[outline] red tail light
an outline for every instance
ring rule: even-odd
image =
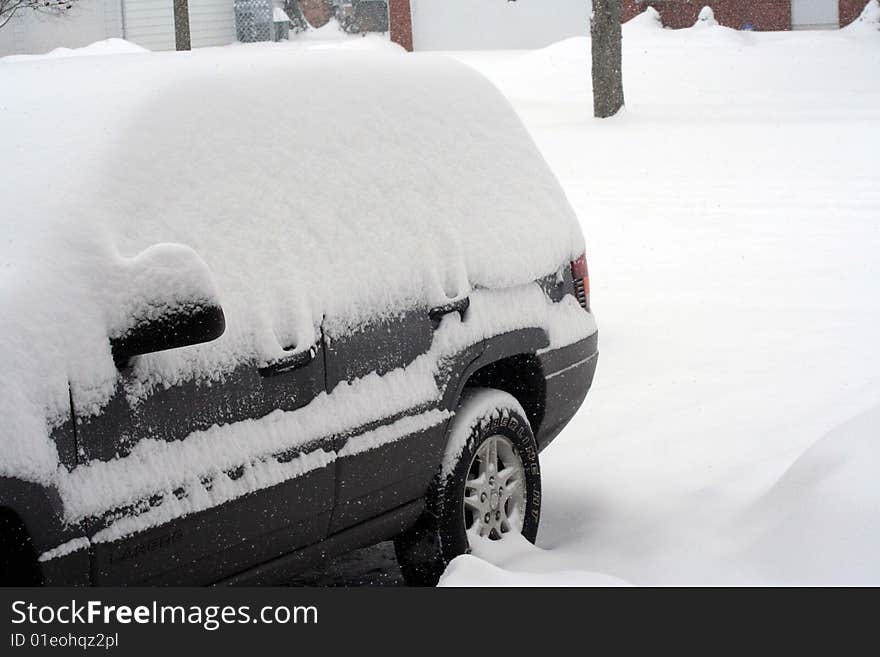
[[[588,311],[590,310],[590,290],[589,277],[587,263],[585,253],[575,261],[571,262],[571,269],[574,286],[575,294],[581,306]]]

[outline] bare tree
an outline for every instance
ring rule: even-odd
[[[621,29],[622,7],[622,0],[592,0],[591,36],[592,46],[592,72],[594,116],[598,118],[606,118],[614,115],[624,106],[624,100],[622,78],[622,33]]]
[[[179,51],[191,49],[191,39],[188,0],[173,0],[173,8],[175,31],[175,48]]]
[[[16,14],[30,10],[51,15],[59,15],[65,13],[73,8],[77,4],[79,0],[0,0],[0,28],[4,27]]]

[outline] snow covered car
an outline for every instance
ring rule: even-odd
[[[188,55],[148,54],[0,65],[5,168],[0,191],[5,204],[0,255],[0,518],[4,583],[66,585],[248,583],[280,581],[330,555],[394,537],[404,576],[412,583],[433,583],[450,560],[468,549],[469,535],[497,539],[513,531],[535,540],[541,507],[539,454],[577,411],[590,386],[598,357],[583,238],[565,195],[505,98],[479,74],[445,58],[404,54],[223,49]]]

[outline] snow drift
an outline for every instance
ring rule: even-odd
[[[110,38],[101,41],[97,41],[85,46],[77,48],[58,47],[44,54],[33,54],[11,55],[0,58],[0,62],[9,63],[75,57],[144,53],[148,54],[149,50],[129,41],[119,38]]]
[[[718,26],[718,23],[715,17],[713,9],[709,6],[704,6],[700,11],[694,26],[697,27],[701,26],[710,27]]]
[[[875,32],[880,31],[880,0],[870,0],[866,5],[857,19],[843,29],[854,32]]]
[[[756,564],[755,580],[794,585],[863,585],[880,581],[880,497],[877,493],[876,473],[880,460],[880,444],[877,439],[877,429],[880,424],[880,403],[871,409],[829,432],[802,454],[766,495],[754,504],[744,518],[756,536],[744,555]]]
[[[473,535],[469,537],[472,553],[456,557],[447,567],[438,584],[442,587],[487,586],[495,587],[510,586],[536,587],[541,586],[629,586],[626,581],[606,574],[582,570],[582,560],[578,555],[547,551],[533,545],[520,535],[508,534],[499,542]]]
[[[514,560],[504,549],[474,555],[498,567],[496,571],[471,558],[447,572],[446,583],[488,583],[496,575],[510,581],[563,581],[573,571],[607,574],[639,585],[774,584],[878,584],[878,479],[878,415],[859,416],[880,403],[879,295],[880,265],[880,186],[876,185],[880,138],[880,40],[875,30],[740,32],[721,27],[663,30],[648,11],[624,25],[623,54],[627,111],[609,122],[590,119],[589,38],[568,40],[535,53],[455,53],[456,57],[484,71],[511,99],[567,191],[589,238],[593,305],[603,324],[603,362],[585,405],[541,458],[543,503],[537,550],[525,550]]]

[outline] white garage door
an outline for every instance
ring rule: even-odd
[[[173,0],[122,0],[125,10],[126,38],[144,47],[154,50],[175,50],[175,43],[173,9]],[[191,46],[195,48],[207,46],[224,45],[235,41],[234,0],[189,0]]]
[[[813,29],[839,29],[838,0],[792,0],[791,4],[792,18],[792,29],[796,30]]]
[[[528,49],[542,47],[571,36],[586,36],[589,32],[589,19],[591,4],[588,0],[519,0],[512,2],[505,0],[411,0],[414,49],[419,50],[491,49]]]
[[[236,40],[233,0],[189,0],[191,43],[193,48],[208,46],[226,45]]]
[[[123,13],[125,20],[125,28],[124,33],[126,39],[150,50],[175,50],[173,10],[173,0],[121,0],[123,5]]]

